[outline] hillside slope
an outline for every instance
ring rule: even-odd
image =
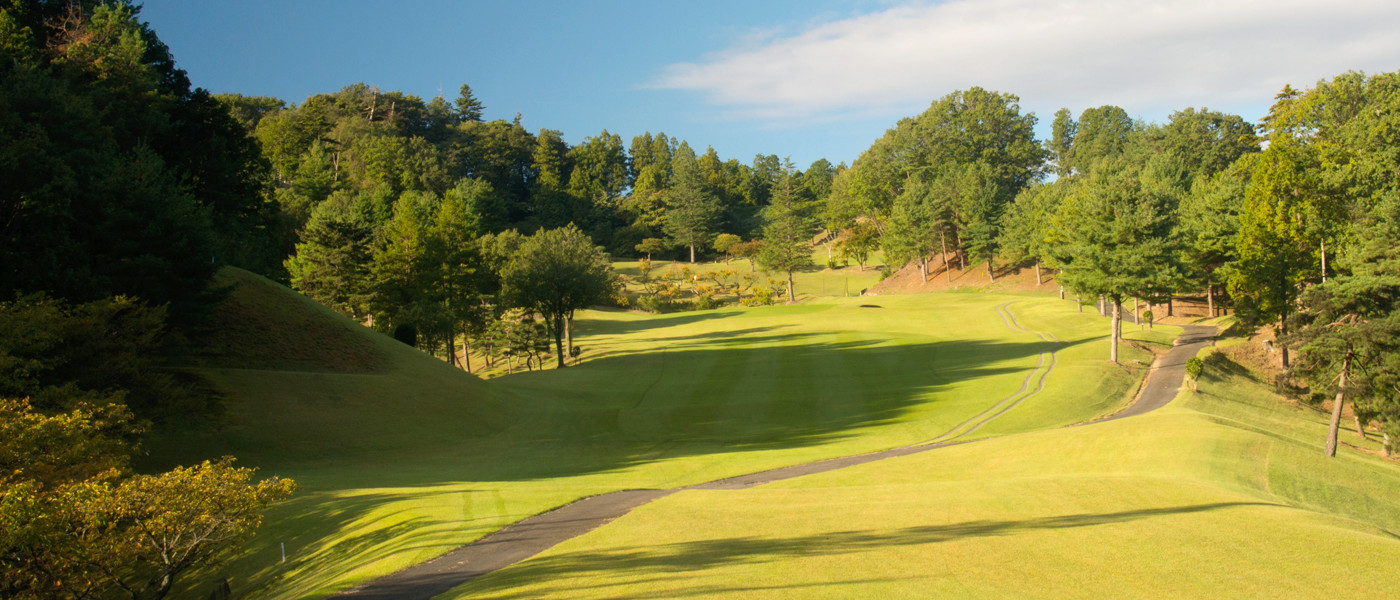
[[[911,295],[883,298],[829,298],[810,304],[661,315],[593,311],[580,316],[576,327],[588,354],[577,368],[528,372],[484,382],[349,321],[271,282],[233,270],[222,280],[235,284],[217,343],[201,351],[196,369],[229,398],[226,425],[218,430],[166,434],[150,443],[150,465],[159,466],[230,454],[265,474],[292,477],[303,486],[292,500],[273,509],[247,553],[222,570],[189,579],[183,595],[206,595],[209,582],[227,576],[240,597],[318,598],[436,556],[529,516],[588,496],[623,489],[674,487],[928,440],[978,414],[1020,388],[1049,344],[1032,333],[1010,329],[996,311],[1007,304],[1025,326],[1052,332],[1058,341],[1059,363],[1045,390],[978,435],[1043,428],[1111,412],[1128,399],[1148,353],[1130,347],[1125,367],[1108,366],[1099,316],[1074,312],[1073,304],[1052,299],[971,294]]]

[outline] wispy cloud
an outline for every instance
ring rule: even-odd
[[[1156,113],[1187,106],[1266,105],[1285,82],[1304,87],[1347,70],[1388,71],[1400,68],[1400,36],[1394,33],[1400,18],[1400,3],[1392,0],[1179,0],[1156,2],[1109,0],[953,0],[936,4],[908,4],[861,16],[814,25],[784,35],[755,37],[696,62],[670,65],[651,85],[655,88],[699,92],[712,104],[743,117],[771,124],[801,120],[906,114],[951,91],[976,86],[1019,94],[1025,107],[1045,109],[1119,104],[1133,113]]]

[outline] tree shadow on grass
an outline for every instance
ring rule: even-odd
[[[689,578],[692,573],[735,564],[757,564],[783,561],[793,558],[850,554],[897,546],[917,546],[970,538],[1007,536],[1036,531],[1101,526],[1162,516],[1197,513],[1248,506],[1282,506],[1263,502],[1224,502],[1091,514],[1077,514],[1019,520],[981,520],[945,525],[932,525],[884,531],[846,531],[777,538],[743,537],[708,539],[619,550],[577,551],[530,559],[514,567],[491,574],[457,589],[472,596],[502,599],[529,598],[581,589],[594,590],[598,597],[609,597],[623,591],[608,588],[672,582]],[[738,583],[722,586],[695,586],[666,589],[666,597],[698,596],[747,591],[755,588]],[[622,577],[594,584],[583,583],[607,573],[626,574]],[[535,587],[517,591],[540,582],[550,582],[545,588]],[[803,588],[811,585],[799,582],[789,587]],[[867,579],[840,582],[884,581]]]
[[[882,338],[836,341],[824,333],[771,333],[760,328],[729,339],[708,333],[690,343],[678,340],[655,352],[600,357],[578,368],[538,372],[526,377],[500,380],[492,384],[519,399],[517,409],[531,415],[516,427],[490,439],[497,447],[479,461],[467,460],[452,470],[460,481],[533,480],[624,468],[645,462],[691,455],[811,447],[868,434],[869,428],[902,422],[915,410],[949,421],[949,428],[1014,392],[1021,379],[1004,378],[975,397],[939,394],[950,386],[976,379],[1031,372],[1037,353],[1068,347],[1065,343],[946,340],[915,344],[892,344]],[[418,479],[403,484],[437,483]]]

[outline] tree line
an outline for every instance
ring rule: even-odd
[[[1328,451],[1333,452],[1343,403],[1351,402],[1359,424],[1381,422],[1389,450],[1400,426],[1396,349],[1400,267],[1392,241],[1400,231],[1397,74],[1344,74],[1303,91],[1286,86],[1260,124],[1207,109],[1178,110],[1166,124],[1141,123],[1113,105],[1054,115],[1051,140],[1036,140],[1034,114],[1022,113],[1015,95],[974,88],[939,98],[921,115],[901,120],[847,168],[820,159],[803,171],[771,154],[745,164],[662,134],[636,136],[627,147],[607,130],[570,147],[558,131],[527,132],[517,119],[485,121],[482,104],[466,85],[450,103],[357,84],[292,105],[277,99],[211,94],[195,87],[130,2],[11,1],[0,4],[0,276],[0,588],[10,597],[164,597],[180,573],[216,561],[257,525],[263,507],[291,493],[293,482],[253,477],[227,460],[145,475],[129,468],[142,430],[216,417],[219,403],[171,363],[221,296],[207,285],[216,269],[232,263],[283,280],[327,305],[470,368],[471,344],[488,346],[484,356],[540,365],[552,351],[557,366],[578,355],[571,328],[574,310],[607,301],[618,290],[610,256],[654,254],[691,260],[717,254],[744,256],[786,276],[790,302],[793,272],[808,267],[816,244],[861,263],[877,248],[892,261],[925,264],[935,254],[958,266],[1045,265],[1076,295],[1107,298],[1116,316],[1125,298],[1158,302],[1181,290],[1230,304],[1249,322],[1274,324],[1289,377],[1336,401]],[[185,528],[201,521],[220,524],[195,536]],[[1120,319],[1111,324],[1115,359]]]
[[[963,268],[985,262],[988,279],[995,279],[995,261],[1015,267],[1034,266],[1039,284],[1042,265],[1055,270],[1058,282],[1079,296],[1103,298],[1112,308],[1110,358],[1117,361],[1122,305],[1128,298],[1160,303],[1181,292],[1203,293],[1214,317],[1219,303],[1232,304],[1245,324],[1273,324],[1285,377],[1313,397],[1335,399],[1326,453],[1333,454],[1343,404],[1352,402],[1359,436],[1365,423],[1380,422],[1387,453],[1400,433],[1400,296],[1400,264],[1394,244],[1400,198],[1396,119],[1400,117],[1400,73],[1373,75],[1351,72],[1300,90],[1286,86],[1257,126],[1237,116],[1202,108],[1177,110],[1164,125],[1134,120],[1119,106],[1100,106],[1074,116],[1067,108],[1055,113],[1050,140],[1037,141],[1032,132],[1037,117],[1020,112],[1017,96],[974,88],[941,98],[922,114],[899,122],[834,179],[822,216],[826,227],[844,241],[876,237],[891,262],[924,264],[935,254]]]
[[[267,199],[267,165],[258,144],[215,98],[191,85],[166,48],[128,2],[0,1],[0,209],[0,595],[9,598],[163,598],[183,573],[224,559],[261,522],[263,508],[293,492],[295,483],[281,478],[254,479],[254,472],[225,459],[156,473],[136,473],[130,465],[144,430],[215,418],[220,407],[203,385],[170,365],[219,296],[207,283],[220,264],[235,263],[266,271],[278,265],[277,207]]]

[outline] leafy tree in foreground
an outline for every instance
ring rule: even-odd
[[[543,230],[525,239],[502,273],[502,294],[507,305],[530,309],[542,315],[554,339],[559,368],[566,365],[563,338],[574,311],[607,301],[616,289],[618,279],[606,256],[576,226],[570,225],[559,229]]]
[[[0,595],[22,599],[76,599],[117,597],[154,600],[166,597],[179,575],[206,565],[217,564],[261,523],[264,508],[295,490],[294,481],[274,478],[253,483],[251,469],[235,467],[230,458],[154,475],[131,475],[126,471],[128,449],[121,438],[131,430],[130,414],[112,404],[100,409],[83,403],[68,413],[48,416],[37,413],[24,401],[0,400]]]

